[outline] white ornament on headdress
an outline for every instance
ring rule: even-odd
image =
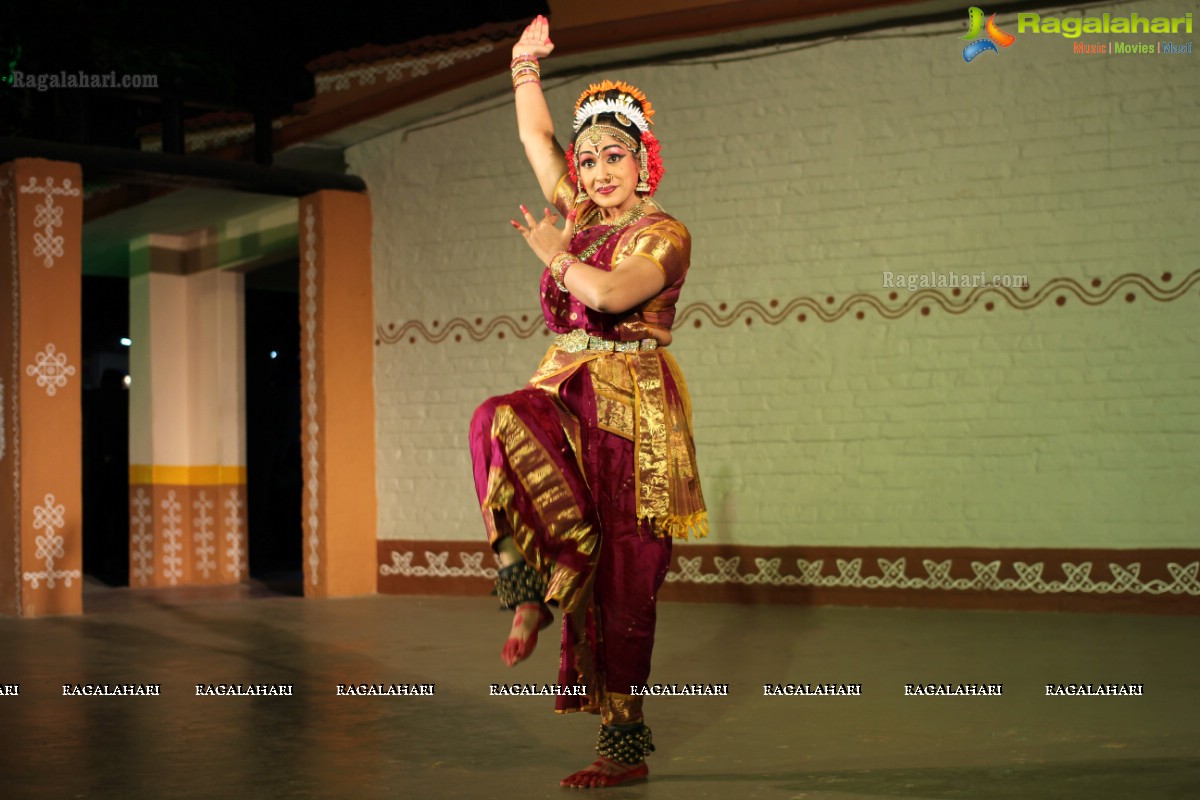
[[[576,134],[590,118],[598,114],[619,114],[625,117],[637,127],[641,133],[646,133],[649,129],[649,124],[641,108],[627,95],[623,94],[616,98],[593,98],[581,105],[576,111],[574,117],[574,130]]]

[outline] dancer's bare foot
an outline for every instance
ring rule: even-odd
[[[539,631],[552,623],[553,616],[547,607],[539,602],[521,603],[516,607],[511,630],[502,650],[502,659],[511,667],[529,657],[536,647]]]
[[[646,779],[648,775],[648,765],[644,762],[637,764],[627,764],[602,757],[586,768],[571,775],[561,781],[559,786],[577,788],[603,788]]]

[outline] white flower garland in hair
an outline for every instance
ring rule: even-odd
[[[649,129],[649,124],[643,112],[628,95],[621,94],[618,98],[596,98],[588,100],[576,110],[574,117],[574,130],[576,134],[593,115],[608,113],[622,117],[633,123],[641,133],[646,133]]]

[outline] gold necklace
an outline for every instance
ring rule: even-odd
[[[624,227],[644,215],[644,207],[647,201],[643,198],[638,204],[623,214],[616,220],[612,223],[599,223],[602,224],[610,224],[615,227]],[[574,228],[574,233],[577,233],[586,227],[589,227],[593,220],[601,215],[601,208],[594,205],[585,218],[577,222]]]
[[[644,199],[612,223],[609,230],[581,252],[576,254],[580,259],[585,261],[595,254],[612,236],[640,219],[645,215],[644,204]]]

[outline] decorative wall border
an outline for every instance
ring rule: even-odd
[[[960,591],[1012,591],[1052,594],[1068,592],[1108,594],[1185,594],[1200,597],[1199,562],[1183,565],[1168,561],[1169,581],[1161,578],[1141,580],[1141,562],[1107,563],[1113,580],[1092,580],[1093,561],[1060,562],[1056,565],[1064,575],[1064,580],[1045,579],[1046,562],[959,559],[968,565],[972,573],[971,577],[953,577],[954,558],[920,559],[925,575],[912,575],[905,556],[889,559],[881,557],[874,559],[879,575],[863,575],[863,557],[830,559],[837,566],[835,575],[826,566],[826,559],[794,559],[796,574],[782,574],[784,558],[753,558],[753,567],[743,565],[741,556],[724,557],[715,555],[711,559],[712,570],[708,571],[703,557],[677,556],[675,569],[665,579],[670,583],[719,584],[868,589],[910,589]],[[1011,566],[1017,577],[999,577],[1001,565]]]
[[[21,509],[20,392],[20,277],[19,244],[16,220],[17,212],[17,194],[14,183],[6,176],[0,179],[0,196],[3,196],[8,213],[8,231],[10,248],[12,323],[11,340],[12,344],[11,361],[11,414],[9,420],[12,432],[11,450],[12,458],[13,531],[21,531]],[[22,561],[21,536],[17,533],[14,537],[13,589],[15,594],[14,611],[20,616],[23,612],[21,565]]]
[[[318,293],[316,216],[313,202],[307,202],[304,211],[305,242],[304,259],[304,326],[303,330],[304,378],[304,423],[306,427],[304,481],[305,512],[307,523],[307,543],[308,579],[312,586],[319,586],[320,548],[320,488],[318,380],[317,342],[316,333],[318,313],[317,301]]]
[[[690,322],[695,329],[707,323],[724,329],[740,321],[749,326],[758,320],[772,327],[791,321],[802,323],[810,320],[832,323],[852,315],[862,321],[870,310],[885,320],[895,320],[914,312],[927,317],[935,307],[954,315],[962,315],[980,305],[988,312],[995,310],[998,300],[1019,311],[1028,311],[1051,301],[1061,308],[1073,297],[1085,306],[1100,306],[1118,297],[1132,304],[1140,295],[1161,303],[1180,299],[1200,282],[1200,268],[1177,281],[1171,272],[1163,272],[1158,278],[1138,273],[1124,273],[1105,284],[1101,277],[1092,278],[1087,287],[1071,277],[1053,278],[1038,289],[995,286],[971,288],[893,290],[881,296],[870,293],[854,293],[837,303],[835,295],[797,297],[785,302],[773,298],[765,304],[755,300],[743,300],[731,308],[728,303],[695,303],[682,307],[674,325],[677,329]],[[504,339],[508,334],[523,340],[538,334],[550,335],[540,316],[523,315],[518,319],[506,314],[492,318],[475,317],[473,321],[459,317],[445,321],[435,320],[428,326],[420,320],[376,324],[376,346],[423,342],[436,345],[449,340],[460,342],[465,337],[477,343],[491,338]]]
[[[689,544],[676,546],[661,597],[667,600],[1042,610],[1111,611],[1200,614],[1200,549],[1026,549],[839,547],[765,547]],[[378,591],[397,594],[487,594],[496,575],[495,561],[485,543],[379,540],[378,545]]]

